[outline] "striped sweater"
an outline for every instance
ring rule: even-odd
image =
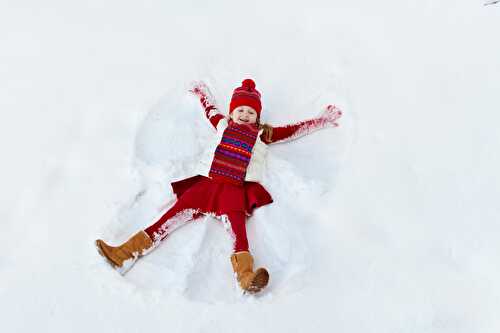
[[[235,181],[240,183],[244,167],[246,171],[244,175],[243,181],[248,181],[261,182],[263,174],[268,145],[276,143],[288,142],[311,133],[317,130],[331,126],[327,119],[320,117],[311,119],[288,125],[280,126],[273,126],[271,139],[263,135],[263,129],[258,130],[253,147],[251,146],[251,142],[244,141],[248,146],[250,154],[248,163],[230,163]],[[220,145],[226,144],[230,147],[232,137],[225,137],[224,134],[229,125],[229,120],[219,112],[212,97],[208,95],[205,91],[196,91],[195,93],[199,98],[205,112],[206,117],[215,129],[217,133],[208,144],[199,162],[197,169],[198,174],[209,177],[216,177],[216,170],[226,167],[227,160],[221,157],[223,154]],[[215,164],[216,168],[212,168]]]

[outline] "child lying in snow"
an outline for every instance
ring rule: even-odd
[[[217,132],[213,142],[208,143],[206,152],[199,164],[198,175],[175,182],[171,184],[178,201],[155,223],[134,235],[122,245],[115,247],[109,246],[102,240],[96,240],[96,245],[100,254],[108,260],[111,265],[123,274],[130,269],[137,259],[154,249],[176,228],[203,215],[211,215],[222,221],[230,232],[234,242],[234,252],[231,257],[232,266],[242,289],[249,292],[258,292],[268,284],[269,274],[265,268],[253,269],[253,258],[250,254],[245,225],[246,217],[251,215],[254,209],[272,203],[272,197],[260,183],[263,171],[267,146],[274,143],[290,141],[319,129],[339,126],[336,122],[343,113],[333,105],[328,105],[318,117],[290,125],[275,127],[260,123],[261,105],[261,95],[255,88],[255,82],[247,78],[234,90],[230,104],[228,117],[219,113],[212,95],[207,86],[202,82],[195,83],[190,92],[199,98],[206,116]]]

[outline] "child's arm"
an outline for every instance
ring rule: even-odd
[[[225,118],[218,110],[215,100],[207,85],[204,82],[200,81],[192,83],[192,87],[189,91],[198,97],[205,111],[205,114],[207,118],[216,130],[220,121]]]
[[[341,117],[342,113],[335,105],[328,105],[318,117],[293,124],[275,127],[271,127],[266,136],[261,136],[261,139],[267,144],[283,142],[287,142],[301,137],[323,128],[330,127],[338,127],[339,125],[336,121]]]

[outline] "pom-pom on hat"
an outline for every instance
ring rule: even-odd
[[[260,92],[255,89],[255,82],[251,79],[245,79],[242,83],[241,87],[238,87],[234,90],[230,104],[229,113],[231,114],[234,109],[242,105],[249,106],[256,110],[258,116],[260,119],[261,108],[262,110],[261,101],[261,96]]]

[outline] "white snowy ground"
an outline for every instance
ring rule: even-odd
[[[498,332],[500,328],[500,225],[499,131],[500,109],[500,5],[483,6],[482,1],[419,1],[383,0],[282,2],[188,1],[0,1],[0,183],[2,187],[0,211],[0,315],[2,332],[300,332]],[[196,101],[185,92],[189,81],[203,78],[211,85],[222,109],[227,106],[233,88],[248,76],[254,78],[263,96],[265,122],[283,124],[314,116],[326,104],[335,103],[345,111],[339,128],[326,130],[294,142],[270,147],[265,184],[276,203],[258,210],[247,224],[251,247],[258,264],[267,266],[272,277],[268,289],[258,297],[242,296],[232,278],[229,256],[231,249],[230,238],[218,222],[206,218],[181,228],[122,278],[99,257],[92,243],[98,236],[116,244],[150,223],[173,196],[168,183],[190,174],[205,139],[211,132]]]

